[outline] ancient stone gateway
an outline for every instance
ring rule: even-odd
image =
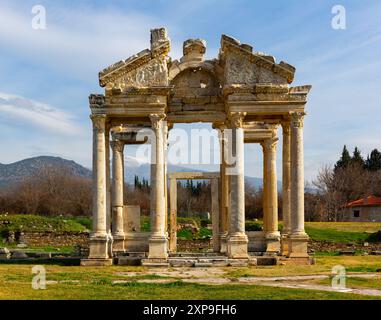
[[[220,51],[217,59],[205,60],[206,43],[199,39],[191,39],[184,42],[182,59],[173,61],[169,58],[170,42],[165,28],[151,30],[151,47],[127,59],[117,62],[99,73],[100,86],[105,87],[105,94],[93,94],[89,97],[93,130],[93,231],[90,237],[90,253],[87,259],[82,260],[82,265],[106,265],[112,263],[112,257],[120,253],[127,255],[131,244],[148,254],[147,263],[167,263],[169,255],[168,236],[167,168],[166,161],[168,132],[175,123],[210,122],[219,132],[221,155],[221,163],[219,177],[219,231],[220,251],[230,259],[249,259],[248,248],[252,248],[245,230],[244,169],[244,143],[260,143],[263,149],[264,197],[264,231],[255,235],[255,251],[268,255],[280,255],[294,262],[308,263],[309,259],[307,252],[308,237],[304,229],[303,121],[306,99],[311,86],[289,87],[294,78],[295,68],[284,62],[276,63],[274,57],[253,51],[252,47],[222,34]],[[123,151],[125,145],[146,142],[138,136],[142,130],[153,131],[154,135],[150,140],[153,157],[151,168],[151,233],[130,230],[127,235],[123,227],[124,204],[123,193]],[[281,235],[278,228],[277,184],[276,165],[277,129],[282,126],[283,151],[282,162],[283,167],[282,182],[283,203],[282,212],[284,227]],[[112,182],[110,176],[110,144],[112,149]]]
[[[219,192],[219,185],[220,173],[204,172],[179,172],[177,173],[169,173],[170,187],[169,195],[170,199],[170,205],[169,250],[171,252],[177,252],[177,180],[203,179],[207,179],[211,180],[211,208],[213,228],[212,238],[213,240],[213,252],[221,252],[220,235],[219,199],[220,201]]]

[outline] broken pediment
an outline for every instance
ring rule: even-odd
[[[225,84],[246,84],[269,83],[279,85],[288,84],[292,82],[294,78],[295,68],[292,66],[282,61],[278,65],[276,62],[274,57],[258,52],[253,52],[253,49],[250,45],[242,44],[237,40],[222,34],[221,41],[221,46],[219,58],[221,64],[224,70],[224,74]]]
[[[170,48],[170,40],[167,36],[166,28],[160,28],[151,30],[151,48],[143,50],[137,54],[132,56],[125,60],[122,60],[106,68],[99,73],[99,81],[101,86],[107,89],[116,89],[122,91],[130,87],[140,88],[154,86],[167,86],[168,82],[168,69],[167,67],[168,55]]]
[[[180,97],[187,98],[192,97],[220,96],[222,89],[236,85],[253,86],[260,84],[287,87],[294,79],[295,68],[284,62],[276,63],[274,57],[258,52],[253,52],[253,47],[247,44],[241,44],[238,40],[222,34],[220,51],[218,59],[205,60],[206,42],[201,39],[190,39],[185,41],[183,45],[183,56],[179,60],[171,61],[169,57],[170,41],[165,28],[151,29],[151,42],[150,49],[146,49],[124,60],[120,61],[99,72],[99,81],[101,86],[106,88],[106,92],[131,92],[131,89],[140,89],[156,87],[172,87],[172,96],[176,98]]]

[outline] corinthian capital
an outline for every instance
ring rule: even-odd
[[[302,128],[303,126],[305,113],[303,112],[293,112],[291,116],[291,126],[294,127]]]
[[[165,117],[165,115],[163,114],[150,114],[150,118],[152,126],[152,128],[157,129],[159,129],[162,121]]]
[[[234,128],[242,128],[243,124],[243,120],[246,115],[246,113],[244,112],[233,112],[235,113],[231,113],[230,117],[231,127]]]
[[[124,142],[120,140],[114,140],[110,142],[111,148],[112,148],[114,152],[123,152],[124,150]]]
[[[102,114],[93,114],[89,116],[92,121],[93,125],[93,129],[99,131],[105,131],[106,123],[106,115]]]
[[[276,152],[277,142],[278,142],[278,138],[268,138],[270,139],[265,139],[261,144],[262,147],[264,152]]]

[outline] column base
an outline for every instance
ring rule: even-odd
[[[94,234],[90,236],[89,243],[89,255],[88,259],[110,259],[111,257],[109,254],[109,242],[110,240],[108,235],[106,234]]]
[[[248,257],[248,239],[245,233],[241,234],[236,234],[229,237],[227,244],[227,249],[228,257],[232,259],[247,259]]]
[[[288,252],[287,257],[292,258],[296,258],[300,259],[305,258],[309,258],[307,247],[309,238],[307,234],[305,233],[302,233],[298,234],[291,234],[288,239]]]
[[[148,259],[168,259],[168,241],[166,236],[159,236],[153,235],[149,240],[149,252]]]
[[[289,234],[282,234],[281,237],[281,246],[280,251],[281,249],[281,255],[283,256],[287,256],[289,252],[289,242],[288,244],[289,238]]]
[[[227,253],[227,241],[228,235],[227,233],[223,233],[221,234],[220,235],[220,253]]]
[[[276,232],[272,232],[266,233],[265,237],[266,249],[266,254],[274,255],[279,253],[280,251],[280,235],[279,231],[274,231]]]
[[[124,234],[114,234],[113,237],[113,244],[112,249],[113,253],[125,252],[124,243],[125,238]]]

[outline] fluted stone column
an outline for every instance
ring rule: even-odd
[[[165,200],[165,193],[164,182],[165,176],[164,159],[165,161],[164,152],[164,135],[166,123],[164,125],[164,115],[152,114],[150,117],[153,130],[155,134],[155,141],[152,141],[152,150],[155,170],[154,171],[154,180],[151,184],[151,196],[155,197],[151,202],[152,207],[151,210],[151,234],[149,242],[149,259],[168,259],[167,244],[167,239],[165,223],[166,223]]]
[[[171,178],[170,181],[170,228],[169,237],[170,235],[169,242],[169,251],[172,252],[176,252],[177,250],[177,181],[175,178]]]
[[[229,236],[227,249],[229,258],[248,258],[248,239],[245,232],[245,201],[244,178],[244,129],[242,128],[242,124],[245,114],[241,113],[235,113],[231,115],[231,130],[232,128],[231,138],[229,142],[231,147],[232,154],[232,158],[235,159],[235,163],[229,167],[230,180],[231,196],[230,202],[231,207],[230,224]]]
[[[266,252],[269,253],[278,253],[280,249],[280,234],[278,230],[278,206],[277,185],[276,162],[276,153],[277,137],[272,139],[267,139],[263,142],[263,146],[265,163],[265,174],[264,178],[265,184],[265,201],[266,205],[265,218],[265,226]]]
[[[304,113],[293,113],[291,119],[291,233],[289,240],[288,256],[292,258],[299,258],[303,259],[308,258],[307,249],[308,236],[305,232],[304,225],[304,165],[303,142],[303,123]]]
[[[119,140],[115,140],[111,142],[113,154],[112,175],[113,178],[112,183],[112,212],[113,228],[112,232],[113,238],[113,251],[124,251],[124,241],[123,218],[123,210],[124,202],[123,198],[124,184],[124,142]]]
[[[111,201],[111,189],[110,166],[110,124],[106,122],[105,129],[105,142],[106,164],[106,227],[108,238],[108,248],[109,256],[112,257],[113,255],[113,240],[111,228],[111,219],[112,214]]]
[[[288,238],[290,234],[291,230],[291,142],[290,121],[283,121],[282,124],[283,139],[282,154],[282,207],[283,227],[281,239],[281,251],[282,255],[288,255]]]
[[[219,179],[215,178],[211,180],[211,207],[212,217],[213,231],[213,251],[216,252],[220,252],[220,221],[219,190]]]
[[[108,240],[106,197],[107,197],[106,182],[106,115],[91,115],[91,119],[93,123],[93,229],[89,243],[90,249],[88,259],[83,259],[81,262],[82,265],[103,265],[112,263],[112,259],[110,259],[108,247],[109,243]]]
[[[228,200],[229,194],[228,177],[226,174],[226,161],[225,157],[227,153],[225,149],[227,149],[226,144],[226,138],[224,134],[226,129],[226,125],[221,125],[217,127],[219,136],[220,146],[220,154],[221,158],[220,171],[220,253],[227,253],[228,223],[228,206],[229,208]]]

